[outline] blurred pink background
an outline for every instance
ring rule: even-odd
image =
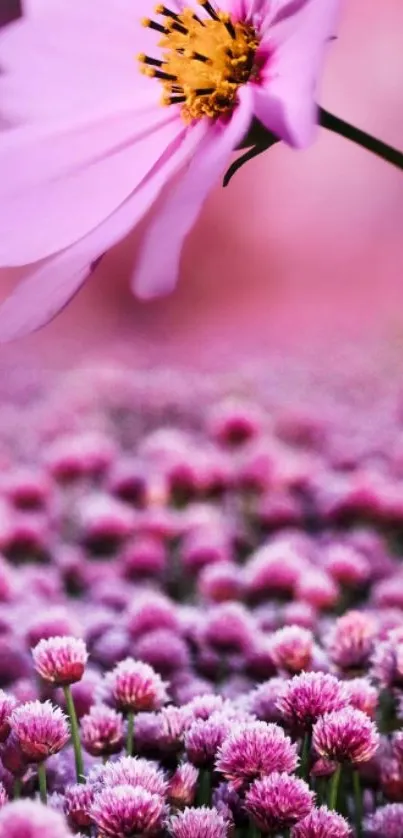
[[[314,347],[322,361],[337,347],[348,341],[361,342],[369,351],[378,346],[400,350],[403,333],[403,174],[340,138],[321,132],[314,147],[300,154],[279,146],[244,168],[226,191],[217,186],[185,248],[179,285],[172,296],[147,304],[134,300],[128,290],[128,267],[135,256],[136,240],[141,230],[110,254],[69,308],[41,333],[0,349],[0,366],[5,372],[19,365],[41,369],[65,368],[88,359],[123,357],[134,366],[169,364],[223,369],[266,356],[270,350],[299,354]],[[331,48],[320,97],[321,105],[402,150],[403,144],[403,0],[345,0],[339,38]],[[11,288],[17,273],[1,274],[1,287],[5,294]]]

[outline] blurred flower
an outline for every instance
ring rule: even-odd
[[[18,702],[12,694],[8,694],[0,689],[0,742],[4,742],[7,738],[10,732],[10,717]]]
[[[29,800],[19,800],[8,804],[0,810],[0,838],[71,838],[71,834],[63,815],[56,811],[37,802]]]
[[[168,795],[168,802],[177,809],[182,809],[189,806],[192,806],[195,800],[199,775],[198,769],[190,763],[185,763],[179,765],[169,782]]]
[[[342,669],[364,669],[367,665],[374,648],[376,636],[376,625],[374,619],[369,615],[356,611],[351,611],[338,619],[326,639],[326,646],[330,659]]]
[[[314,794],[303,780],[276,772],[270,775],[254,781],[245,795],[245,807],[252,820],[264,835],[273,834],[291,827],[306,816],[310,811],[314,802]]]
[[[365,838],[401,838],[403,827],[403,803],[397,803],[393,804],[388,804],[380,808],[366,819],[364,825],[364,832]]]
[[[313,636],[311,632],[299,626],[287,626],[276,631],[271,637],[269,646],[273,660],[277,667],[291,673],[297,673],[304,669],[309,668],[312,659],[313,651]]]
[[[379,702],[379,694],[378,689],[365,678],[354,678],[342,683],[349,705],[364,712],[369,718],[374,719]]]

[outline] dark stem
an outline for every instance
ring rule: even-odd
[[[16,800],[20,798],[21,797],[22,787],[22,782],[21,778],[16,777],[14,781],[13,788],[13,798]]]
[[[198,784],[197,797],[197,802],[199,806],[210,806],[211,800],[211,772],[207,769],[201,769],[200,771]]]
[[[260,831],[254,822],[251,819],[249,826],[248,834],[248,838],[260,838],[261,834]]]
[[[308,781],[309,776],[311,745],[311,733],[309,730],[305,735],[303,740],[301,756],[301,760],[299,770],[299,776],[304,780]]]
[[[359,772],[357,770],[353,770],[353,786],[354,792],[355,812],[355,816],[356,838],[361,838],[362,834],[363,803],[361,785]]]
[[[68,715],[70,720],[71,734],[75,758],[77,783],[85,783],[85,778],[81,746],[78,722],[73,698],[70,686],[66,686],[63,688]]]
[[[328,805],[331,810],[337,810],[337,802],[338,794],[341,772],[341,766],[339,765],[334,773],[331,778],[329,785],[329,800]]]
[[[319,108],[319,124],[323,127],[349,140],[371,152],[403,171],[403,153],[395,149],[367,133],[359,129],[330,113],[323,108]]]
[[[45,763],[43,762],[38,764],[38,775],[40,795],[41,802],[46,805],[47,803],[47,789],[46,770]]]
[[[127,743],[126,751],[128,756],[133,756],[134,740],[134,712],[129,710],[128,717]]]

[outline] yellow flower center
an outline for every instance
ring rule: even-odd
[[[198,0],[210,17],[200,19],[193,10],[186,8],[178,15],[162,5],[157,6],[156,13],[164,18],[164,24],[144,18],[143,24],[162,33],[162,37],[158,44],[162,51],[162,59],[158,60],[143,54],[139,56],[143,72],[160,80],[164,90],[161,104],[182,104],[182,117],[186,122],[206,116],[216,118],[234,107],[238,88],[256,74],[255,55],[259,42],[255,30],[250,24],[232,21],[230,15],[215,9],[208,0]]]

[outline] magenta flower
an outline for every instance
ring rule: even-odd
[[[228,824],[216,809],[210,809],[206,807],[201,807],[196,809],[187,808],[181,813],[171,818],[168,825],[170,834],[175,838],[228,838]]]
[[[223,712],[218,712],[211,715],[208,720],[197,719],[193,723],[185,734],[185,749],[187,757],[194,765],[200,768],[212,768],[218,750],[231,731],[232,719]]]
[[[195,799],[199,774],[198,769],[190,763],[182,763],[176,770],[169,782],[168,796],[168,800],[171,805],[179,809],[182,809],[193,804]]]
[[[208,719],[213,713],[222,711],[225,706],[225,701],[220,695],[210,694],[205,694],[203,695],[199,695],[193,698],[186,706],[191,715],[194,719]]]
[[[150,711],[159,709],[167,700],[167,695],[165,685],[158,674],[148,664],[128,658],[118,664],[107,676],[106,680],[118,708],[126,712]]]
[[[355,669],[362,669],[366,667],[373,651],[376,635],[376,625],[374,620],[370,615],[356,611],[350,611],[337,620],[333,629],[326,640],[327,649],[330,659],[343,670]]]
[[[7,792],[3,782],[0,782],[0,809],[4,807],[9,800]]]
[[[372,673],[374,678],[382,687],[387,688],[396,687],[400,689],[403,687],[403,628],[398,628],[389,632],[387,638],[382,642],[376,645],[372,659]]]
[[[277,833],[282,830],[288,829],[306,816],[312,808],[314,801],[314,793],[310,791],[309,787],[303,780],[276,772],[270,775],[254,781],[247,792],[245,798],[245,808],[254,823],[265,835]]]
[[[179,622],[174,603],[167,597],[160,593],[151,591],[144,594],[140,594],[129,608],[127,618],[127,628],[132,638],[137,639],[143,634],[160,629],[165,629],[174,631],[178,631],[179,627]]]
[[[216,763],[216,770],[223,774],[233,788],[237,790],[256,779],[273,772],[293,772],[298,764],[297,749],[281,728],[276,725],[258,721],[245,724],[241,727],[235,727],[227,737],[218,751]]]
[[[392,803],[380,808],[373,814],[368,817],[364,824],[364,832],[365,838],[402,838],[403,832],[403,803]]]
[[[163,677],[171,677],[176,671],[188,667],[190,663],[190,659],[188,647],[185,640],[176,633],[167,629],[158,629],[142,635],[134,645],[133,652],[136,658],[150,665]]]
[[[31,268],[29,275],[1,309],[0,332],[3,340],[34,330],[52,318],[78,290],[101,255],[128,234],[155,201],[165,184],[176,176],[176,184],[165,196],[142,244],[132,285],[139,297],[148,298],[171,290],[175,283],[183,240],[193,225],[207,195],[250,128],[254,116],[289,145],[302,148],[311,142],[317,117],[315,90],[327,43],[334,34],[339,0],[314,0],[271,2],[264,0],[225,0],[216,6],[171,0],[168,12],[156,15],[151,0],[134,7],[131,0],[120,0],[112,8],[108,0],[87,0],[78,4],[29,6],[23,19],[1,33],[2,77],[1,101],[4,115],[18,124],[2,134],[0,152],[2,177],[1,203],[8,206],[0,227],[0,265],[24,265],[46,259],[43,264]],[[132,59],[140,53],[139,65]]]
[[[70,732],[67,720],[60,708],[53,706],[49,701],[43,702],[35,701],[21,705],[14,710],[11,716],[11,728],[17,739],[24,757],[30,762],[41,762],[61,750],[69,740]]]
[[[249,694],[248,701],[248,706],[251,712],[259,720],[267,722],[279,722],[282,718],[282,712],[280,702],[287,689],[287,683],[283,678],[275,677],[268,680],[259,686]]]
[[[80,733],[81,741],[84,748],[87,752],[93,756],[110,756],[108,755],[119,753],[123,746],[125,735],[123,716],[113,709],[103,705],[95,705],[91,708],[89,713],[81,718]]]
[[[163,772],[156,764],[146,759],[135,757],[124,757],[116,762],[109,762],[105,767],[102,774],[102,778],[103,784],[107,787],[127,786],[140,787],[151,794],[164,798],[166,794],[168,785]]]
[[[185,707],[177,707],[170,705],[161,709],[158,715],[159,729],[157,738],[159,750],[164,753],[171,754],[182,750],[184,745],[184,739],[185,733],[192,723],[193,719],[189,710]]]
[[[274,633],[270,639],[270,649],[273,661],[278,668],[293,674],[298,673],[310,666],[313,654],[313,636],[311,632],[299,626],[285,626]]]
[[[349,705],[365,713],[370,718],[374,720],[379,701],[379,690],[374,686],[365,678],[358,677],[344,682],[343,685]]]
[[[298,733],[310,730],[317,720],[326,713],[342,709],[348,703],[343,684],[330,674],[310,672],[295,676],[285,687],[283,694],[279,696],[277,703],[278,708],[282,717],[289,727]]]
[[[20,800],[8,804],[0,810],[0,838],[71,838],[71,833],[62,814],[49,807],[44,806],[40,803],[29,800]]]
[[[379,735],[374,724],[364,712],[351,707],[328,713],[321,717],[313,727],[313,747],[317,754],[324,758],[338,763],[349,762],[355,764],[369,761],[377,751],[379,743]]]
[[[14,696],[6,693],[0,689],[0,743],[5,742],[10,732],[10,718],[13,711],[18,703]]]
[[[333,811],[329,810],[325,805],[317,809],[312,809],[308,815],[294,827],[291,833],[291,838],[349,838],[353,832],[344,817]]]
[[[64,809],[69,825],[75,830],[81,829],[86,830],[92,825],[92,821],[90,812],[94,799],[95,792],[92,783],[85,784],[77,784],[67,787],[64,794]]]
[[[81,680],[88,657],[86,646],[83,640],[73,637],[55,637],[41,640],[32,652],[35,668],[42,678],[53,685],[62,686],[70,685]]]
[[[143,788],[129,785],[120,785],[113,787],[107,787],[95,796],[91,809],[91,817],[103,838],[134,838],[139,835],[149,835],[159,831],[166,816],[166,805],[160,796],[152,794]]]

